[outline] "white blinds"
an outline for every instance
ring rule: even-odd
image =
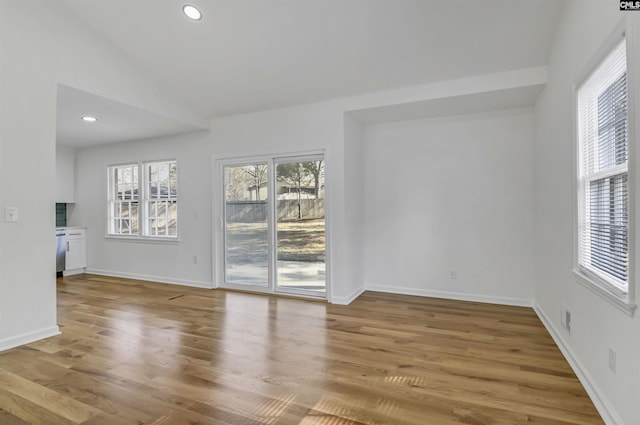
[[[626,61],[626,49],[624,39],[604,60],[577,90],[578,114],[579,173],[578,262],[580,266],[595,275],[621,293],[627,293],[628,271],[628,156]]]

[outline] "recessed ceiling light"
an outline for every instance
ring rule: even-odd
[[[97,118],[92,116],[83,116],[82,119],[83,121],[88,122],[96,122],[97,120]]]
[[[184,5],[182,9],[184,14],[189,18],[193,20],[199,20],[203,17],[201,11],[194,6],[190,5]]]

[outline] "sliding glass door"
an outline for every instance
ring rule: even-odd
[[[218,278],[221,286],[235,289],[265,292],[274,292],[326,298],[325,165],[322,154],[302,157],[262,158],[251,160],[220,160],[215,163],[224,184],[218,210],[220,225],[216,236],[218,256]]]
[[[224,281],[231,284],[264,287],[269,287],[269,251],[268,198],[269,190],[267,182],[268,174],[268,166],[265,162],[252,164],[223,166],[224,182]]]
[[[320,158],[312,158],[312,160],[281,160],[275,165],[276,172],[277,198],[275,203],[277,263],[276,285],[279,290],[303,293],[307,291],[322,293],[326,290],[325,273],[325,254],[324,161]]]

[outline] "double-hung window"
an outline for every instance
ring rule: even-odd
[[[629,231],[628,126],[626,54],[624,39],[610,53],[579,87],[577,93],[578,153],[578,270],[600,286],[622,298],[628,294],[629,268]]]
[[[155,161],[112,166],[108,166],[108,234],[120,236],[137,236],[157,238],[177,238],[178,209],[177,192],[177,168],[175,159],[170,161]]]

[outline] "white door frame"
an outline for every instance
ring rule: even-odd
[[[330,188],[327,188],[327,176],[329,172],[329,166],[325,150],[315,150],[313,151],[282,153],[277,154],[244,156],[240,155],[228,156],[212,156],[212,171],[211,176],[213,233],[212,237],[213,265],[212,275],[214,280],[213,288],[224,288],[252,292],[300,296],[312,299],[331,299],[330,258],[329,251],[331,241],[329,235],[330,211],[328,207],[330,203]],[[275,198],[275,162],[301,161],[321,158],[324,162],[325,170],[325,292],[321,294],[316,294],[311,291],[299,290],[286,290],[278,289],[276,283],[277,266],[275,220],[276,207]],[[267,201],[268,242],[268,287],[263,287],[251,285],[227,283],[225,277],[225,254],[224,227],[225,223],[224,200],[224,167],[229,166],[240,166],[254,163],[266,163],[268,167],[268,187],[269,195]]]

